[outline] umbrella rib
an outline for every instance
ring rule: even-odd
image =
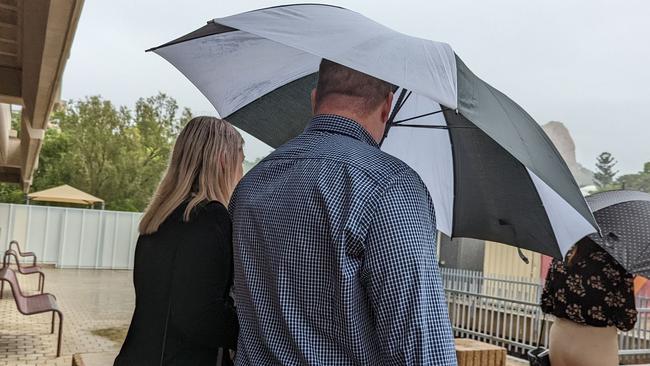
[[[407,127],[420,128],[441,129],[478,129],[478,127],[472,126],[457,126],[435,125],[427,125],[405,124],[395,124],[397,125],[393,125],[393,127]]]
[[[185,35],[166,43],[159,46],[153,47],[145,50],[145,52],[151,52],[166,47],[195,40],[198,39],[211,36],[217,34],[235,31],[239,31],[237,29],[219,24],[212,20],[207,22],[207,25],[195,31]],[[210,30],[205,28],[213,28]],[[201,32],[201,30],[205,30],[205,32]]]
[[[398,98],[396,102],[396,104],[392,111],[390,116],[389,117],[389,121],[392,123],[397,114],[403,105],[403,101],[405,100],[405,97],[408,98],[407,90],[406,89],[402,89]],[[386,130],[387,134],[388,130]]]
[[[400,123],[412,120],[419,118],[428,116],[443,112],[443,111],[447,110],[446,108],[442,108],[441,110],[423,114],[416,116],[404,119],[397,121],[392,122],[393,125],[396,125]]]
[[[388,134],[390,128],[394,125],[393,121],[399,111],[403,105],[402,101],[410,95],[410,91],[407,96],[407,90],[403,88],[402,89],[397,99],[396,104],[391,113],[385,127],[384,134],[380,143],[380,147],[382,145]]]
[[[409,90],[405,97],[402,101],[397,109],[398,112],[403,106],[404,106],[406,102],[409,98],[411,96],[412,92]]]

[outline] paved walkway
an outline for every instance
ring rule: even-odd
[[[9,286],[5,285],[4,299],[0,300],[0,366],[9,365],[71,365],[72,354],[82,352],[95,352],[118,351],[130,321],[134,305],[134,297],[131,271],[55,269],[45,269],[45,291],[54,294],[64,315],[62,356],[56,359],[56,334],[49,334],[51,314],[24,316],[17,311]],[[37,286],[37,276],[19,276],[19,282],[25,293],[33,293]]]

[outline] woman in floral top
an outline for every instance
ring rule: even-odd
[[[582,365],[597,366],[610,366],[618,365],[618,351],[617,328],[623,331],[631,330],[635,325],[637,314],[634,295],[633,276],[629,274],[603,249],[586,237],[576,244],[565,262],[554,260],[549,269],[542,297],[542,309],[545,313],[554,315],[556,319],[551,329],[550,349],[551,365],[556,366],[578,366]]]

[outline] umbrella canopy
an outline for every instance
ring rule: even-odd
[[[103,200],[68,185],[63,185],[52,188],[41,191],[28,194],[29,200],[36,201],[41,201],[78,204],[87,205],[92,205],[96,203],[103,203]]]
[[[650,194],[636,191],[626,191],[622,190],[598,193],[587,197],[587,201],[594,211],[595,217],[602,231],[602,237],[598,235],[591,235],[588,237],[606,250],[613,257],[630,273],[650,277]]]
[[[404,35],[349,10],[332,6],[311,4],[283,6],[258,10],[213,20],[195,31],[152,50],[173,64],[208,98],[222,117],[273,147],[277,147],[303,131],[311,116],[310,91],[315,86],[320,59],[325,58],[391,83],[398,87],[392,117],[382,149],[406,162],[420,174],[430,191],[435,205],[438,229],[452,237],[466,237],[496,241],[560,257],[579,239],[596,231],[596,223],[568,168],[553,145],[535,121],[513,101],[474,75],[447,44]]]

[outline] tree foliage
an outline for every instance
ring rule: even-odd
[[[594,181],[599,189],[603,189],[609,186],[614,182],[614,178],[618,171],[614,171],[614,167],[617,163],[611,153],[607,152],[603,152],[597,157],[597,161],[596,166],[597,170],[594,175]]]
[[[621,189],[636,190],[650,193],[650,162],[645,163],[642,171],[634,174],[627,174],[614,178],[617,173],[613,169],[616,162],[612,155],[606,152],[602,152],[597,158],[596,166],[598,167],[599,171],[594,174],[594,177],[598,187],[598,191],[604,191]]]
[[[152,97],[139,99],[132,110],[125,107],[117,107],[109,101],[96,96],[66,103],[52,114],[50,127],[46,133],[32,187],[32,192],[64,184],[68,184],[105,200],[107,209],[131,211],[140,211],[145,208],[165,169],[176,137],[182,127],[193,116],[188,108],[180,110],[176,100],[161,93]],[[0,200],[4,202],[22,202],[25,198],[17,185],[1,184],[0,189]]]
[[[0,202],[7,203],[22,203],[25,201],[25,197],[18,184],[8,183],[0,183]]]
[[[11,127],[13,130],[20,131],[21,127],[21,111],[12,109],[11,112]]]
[[[177,134],[193,116],[188,108],[181,109],[175,100],[163,93],[154,96],[139,99],[133,108],[119,107],[98,96],[67,102],[52,113],[49,127],[46,132],[31,190],[36,191],[67,184],[105,200],[107,209],[127,211],[141,211],[145,209],[167,166]],[[18,184],[0,183],[0,202],[23,203],[25,198]],[[20,114],[18,110],[12,117],[12,128],[20,129]],[[260,159],[253,162],[244,162],[248,169],[257,163]]]
[[[650,162],[645,162],[643,170],[636,174],[632,174],[624,175],[620,176],[617,180],[617,186],[621,189],[636,190],[645,192],[650,193]]]

